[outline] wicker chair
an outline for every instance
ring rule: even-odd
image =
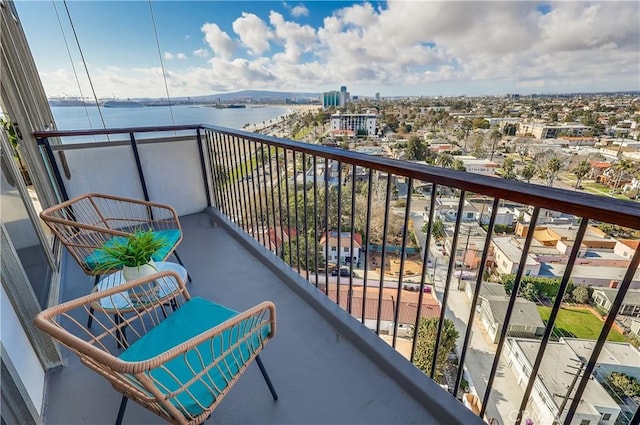
[[[104,267],[106,257],[101,249],[105,244],[118,243],[135,231],[153,231],[155,236],[163,239],[168,243],[151,258],[155,261],[162,261],[174,254],[179,263],[183,265],[175,250],[182,238],[182,231],[176,211],[168,205],[104,194],[88,193],[44,210],[39,215],[70,253],[86,274],[96,276],[96,283],[99,275],[107,274],[117,270]]]
[[[50,308],[38,314],[34,321],[36,326],[53,337],[78,355],[82,363],[109,380],[115,390],[124,394],[115,424],[121,424],[128,399],[133,400],[171,423],[180,424],[199,424],[208,418],[239,377],[255,359],[275,401],[277,395],[258,355],[265,345],[275,334],[276,327],[275,306],[270,302],[264,302],[240,313],[226,307],[198,297],[192,298],[176,272],[164,271],[103,291],[94,291],[88,295]],[[95,324],[93,332],[82,325],[78,319],[91,310]],[[114,312],[114,305],[120,306]]]

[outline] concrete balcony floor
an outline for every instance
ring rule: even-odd
[[[479,423],[481,421],[370,331],[304,282],[300,277],[243,233],[235,231],[227,220],[213,222],[208,212],[181,217],[184,237],[178,251],[193,280],[188,287],[192,294],[208,298],[240,311],[263,300],[273,300],[277,309],[277,334],[260,355],[280,396],[274,403],[256,365],[251,365],[206,423],[269,424],[391,424]],[[121,396],[113,390],[106,380],[82,365],[72,353],[63,348],[66,366],[50,373],[46,395],[45,424],[106,424],[115,422]],[[62,299],[67,300],[89,293],[92,280],[81,272],[73,260],[65,255],[62,268]],[[123,424],[149,424],[162,422],[159,418],[135,403],[129,403]],[[270,257],[275,260],[270,264],[264,260]]]

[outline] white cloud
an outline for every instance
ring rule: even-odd
[[[227,33],[221,30],[217,24],[213,23],[206,23],[201,27],[201,31],[205,34],[205,40],[216,55],[216,56],[227,59],[231,57],[237,44],[231,39]]]
[[[309,10],[303,5],[301,4],[296,6],[291,9],[291,15],[294,17],[308,16],[309,14]]]
[[[251,54],[257,56],[262,54],[269,49],[270,45],[268,40],[272,37],[271,33],[264,22],[259,17],[254,14],[246,13],[243,12],[241,17],[237,19],[233,22],[233,29],[240,39],[244,46],[246,46]]]
[[[540,13],[533,2],[442,2],[401,1],[387,3],[383,6],[361,3],[337,10],[316,28],[288,20],[281,14],[271,10],[267,21],[252,13],[244,13],[233,21],[233,33],[226,34],[216,23],[206,23],[200,27],[208,46],[215,54],[205,65],[167,74],[171,95],[191,95],[248,88],[262,89],[321,90],[346,84],[354,94],[358,87],[378,87],[382,92],[387,87],[398,87],[415,94],[439,94],[440,87],[447,86],[469,94],[468,84],[494,88],[494,92],[506,92],[506,87],[540,91],[587,90],[604,87],[636,89],[640,72],[640,5],[636,2],[607,3],[565,2],[552,3],[550,13]],[[163,96],[162,72],[154,68],[132,70],[121,68],[98,70],[94,82],[104,84],[104,95],[118,94],[125,88],[134,96]],[[55,71],[42,73],[48,93],[61,93],[62,82],[76,87],[68,72]],[[208,47],[192,51],[195,58],[211,57]],[[165,52],[165,59],[183,59],[186,54]]]
[[[302,53],[311,51],[317,40],[315,31],[311,26],[305,25],[303,26],[295,22],[285,21],[283,16],[277,12],[271,11],[269,17],[271,25],[274,27],[274,39],[284,45],[284,52],[274,55],[275,62],[284,61],[288,63],[298,63]]]
[[[193,51],[194,56],[205,58],[209,57],[209,53],[207,49],[202,48]]]

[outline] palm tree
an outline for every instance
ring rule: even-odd
[[[442,167],[447,168],[451,168],[452,164],[453,166],[454,160],[453,155],[447,152],[443,152],[438,155],[438,156],[436,160],[436,163]]]
[[[502,139],[502,134],[498,129],[494,129],[489,136],[492,143],[491,148],[491,152],[490,159],[492,162],[494,155],[495,147],[498,141]]]
[[[577,179],[575,184],[575,188],[576,190],[580,186],[583,179],[591,170],[591,166],[588,161],[584,160],[583,159],[580,163],[573,168],[572,172],[576,175]]]
[[[501,174],[502,178],[505,179],[512,180],[516,179],[517,175],[515,171],[515,162],[513,158],[507,157],[504,161],[501,167],[500,166]]]
[[[614,184],[613,190],[617,189],[622,179],[625,174],[632,173],[636,168],[636,164],[630,160],[626,159],[622,159],[615,163],[612,167],[616,172],[617,176],[615,186]]]
[[[455,159],[452,164],[451,168],[458,171],[466,171],[466,168],[463,161],[459,159]]]
[[[539,168],[541,178],[545,179],[548,186],[553,187],[554,181],[562,167],[562,162],[559,157],[553,156],[550,160],[540,166],[540,170]]]
[[[535,176],[536,172],[536,167],[534,163],[530,162],[529,162],[521,169],[520,174],[523,179],[528,183],[530,183],[530,180]]]

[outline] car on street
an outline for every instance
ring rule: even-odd
[[[331,274],[333,276],[338,276],[338,272],[341,277],[345,277],[354,276],[355,278],[355,272],[351,273],[350,272],[349,268],[343,267],[338,270],[339,269],[334,269]]]

